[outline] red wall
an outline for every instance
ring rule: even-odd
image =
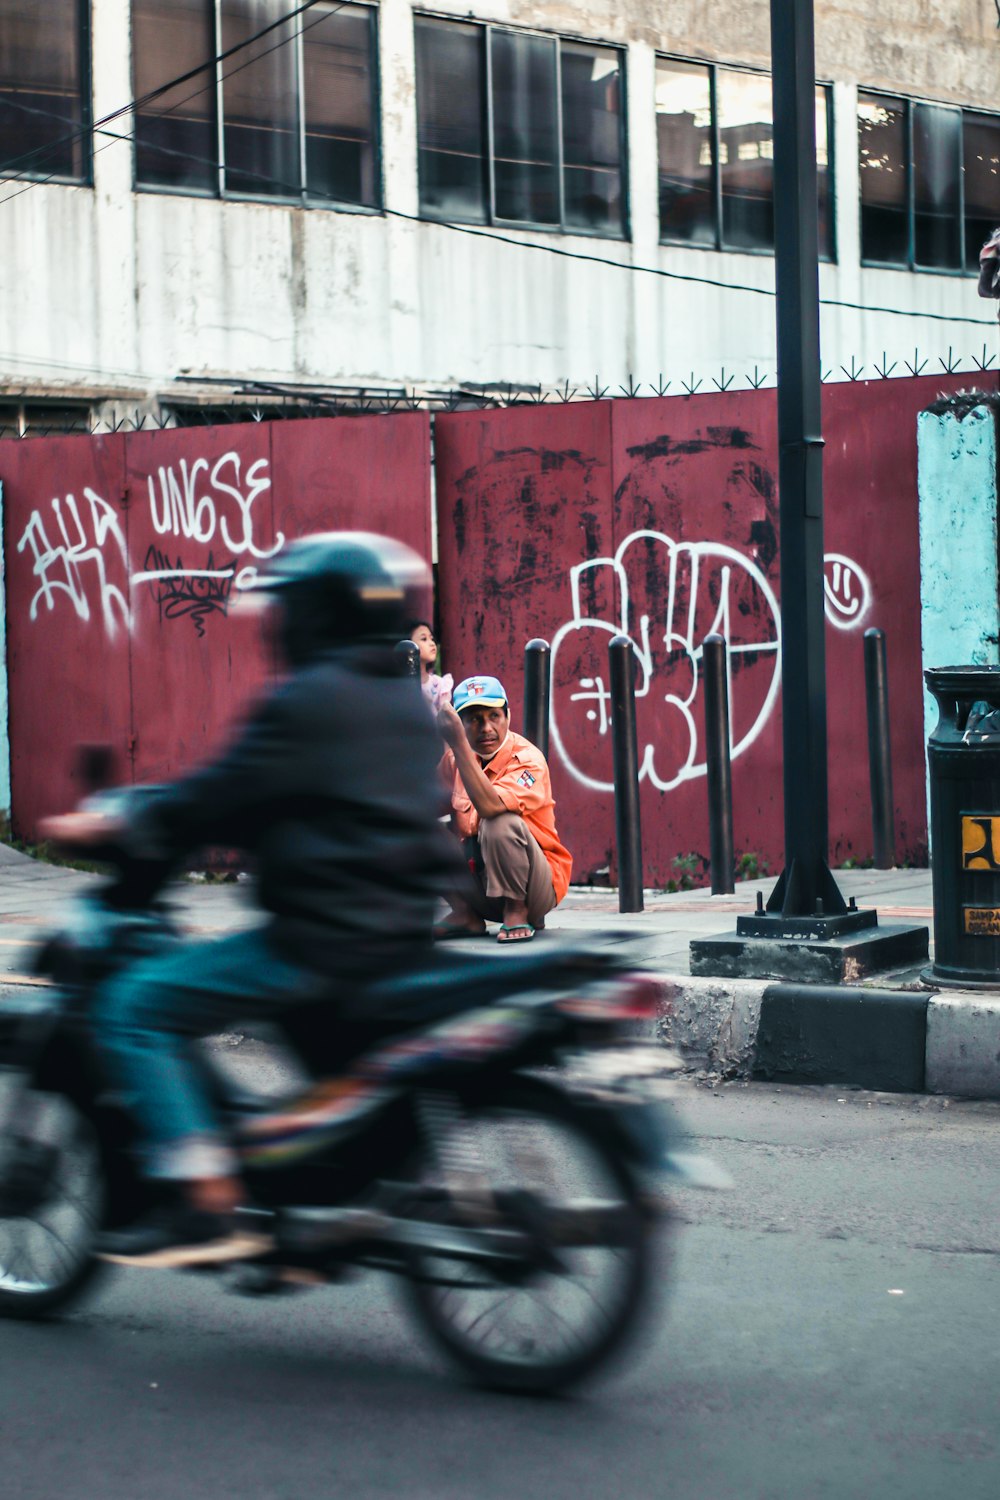
[[[458,678],[474,671],[496,672],[507,683],[516,723],[521,713],[522,646],[539,634],[553,642],[553,736],[550,754],[561,830],[581,880],[614,863],[610,736],[607,729],[607,641],[624,627],[641,651],[637,707],[646,881],[659,885],[676,876],[675,857],[708,851],[699,644],[711,629],[722,629],[730,641],[736,848],[765,858],[773,873],[782,867],[781,719],[777,607],[779,594],[776,397],[768,391],[531,407],[441,416],[435,424],[441,608],[447,668]],[[967,376],[828,385],[824,390],[828,696],[831,858],[871,855],[862,640],[865,628],[877,625],[888,635],[898,860],[926,858],[920,657],[916,415],[944,389],[958,389]]]
[[[552,768],[562,834],[574,854],[578,880],[614,864],[610,739],[607,730],[607,642],[624,625],[642,651],[638,706],[646,880],[659,885],[676,876],[675,857],[708,850],[699,644],[712,628],[723,628],[731,643],[736,846],[780,869],[782,858],[781,736],[776,607],[779,589],[775,392],[770,391],[545,405],[438,416],[435,439],[441,624],[446,668],[457,676],[491,670],[505,679],[519,721],[524,643],[540,634],[554,645]],[[354,527],[394,534],[430,555],[430,433],[427,413],[414,413],[135,434],[2,442],[13,817],[16,832],[30,836],[40,814],[72,805],[80,789],[73,761],[79,744],[110,744],[124,774],[147,780],[172,775],[208,755],[267,674],[254,618],[231,613],[240,573],[285,539],[316,529]],[[915,416],[941,392],[969,383],[961,376],[829,385],[824,390],[831,858],[871,855],[862,646],[864,628],[878,624],[888,638],[898,859],[921,859],[925,853]]]
[[[119,774],[145,781],[169,776],[206,757],[265,679],[268,667],[254,617],[232,612],[242,570],[255,565],[282,540],[310,531],[348,527],[393,533],[430,555],[429,420],[424,411],[393,415],[140,433],[106,438],[73,437],[0,442],[0,479],[3,483],[13,820],[16,833],[32,836],[39,816],[71,806],[79,794],[77,746],[106,743],[116,752]]]

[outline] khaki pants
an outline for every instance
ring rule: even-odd
[[[480,820],[478,839],[483,868],[473,871],[473,890],[465,895],[470,907],[488,921],[503,921],[505,899],[527,904],[529,923],[536,928],[543,926],[545,915],[557,905],[550,865],[523,818],[514,813],[505,813],[492,818]],[[465,847],[472,848],[471,840]]]

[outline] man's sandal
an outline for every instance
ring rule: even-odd
[[[483,938],[489,934],[485,923],[479,928],[472,928],[463,924],[456,924],[442,923],[434,927],[433,936],[435,941],[451,941],[465,939]]]
[[[504,945],[530,942],[536,935],[536,928],[526,921],[509,925],[501,924],[497,936],[497,941]],[[524,936],[513,936],[519,933]]]

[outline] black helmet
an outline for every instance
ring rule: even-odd
[[[289,660],[298,664],[324,650],[353,643],[381,643],[393,646],[406,632],[407,621],[428,608],[431,580],[429,567],[415,551],[399,541],[371,533],[343,531],[308,535],[291,542],[266,564],[250,588],[274,593],[281,607],[283,644]]]

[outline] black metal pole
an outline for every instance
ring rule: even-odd
[[[864,634],[864,655],[874,862],[876,869],[891,869],[895,865],[894,813],[886,648],[886,637],[882,629],[870,628]]]
[[[407,676],[415,678],[419,686],[420,680],[420,665],[419,648],[413,640],[405,639],[399,641],[395,647],[394,651],[401,674]]]
[[[527,643],[525,650],[523,731],[525,737],[538,748],[547,761],[549,744],[550,682],[550,647],[548,642],[540,638],[534,638]]]
[[[824,616],[821,379],[819,341],[817,191],[815,132],[815,62],[812,0],[771,0],[776,298],[777,336],[785,868],[767,904],[768,912],[790,916],[843,913],[847,906],[828,867],[828,799]]]
[[[721,634],[707,635],[703,644],[703,666],[707,780],[710,842],[711,886],[713,895],[734,893],[734,856],[727,642]]]
[[[618,634],[609,642],[609,671],[612,718],[611,724],[613,753],[620,912],[639,912],[643,910],[643,880],[635,703],[635,660],[632,642],[628,636]]]

